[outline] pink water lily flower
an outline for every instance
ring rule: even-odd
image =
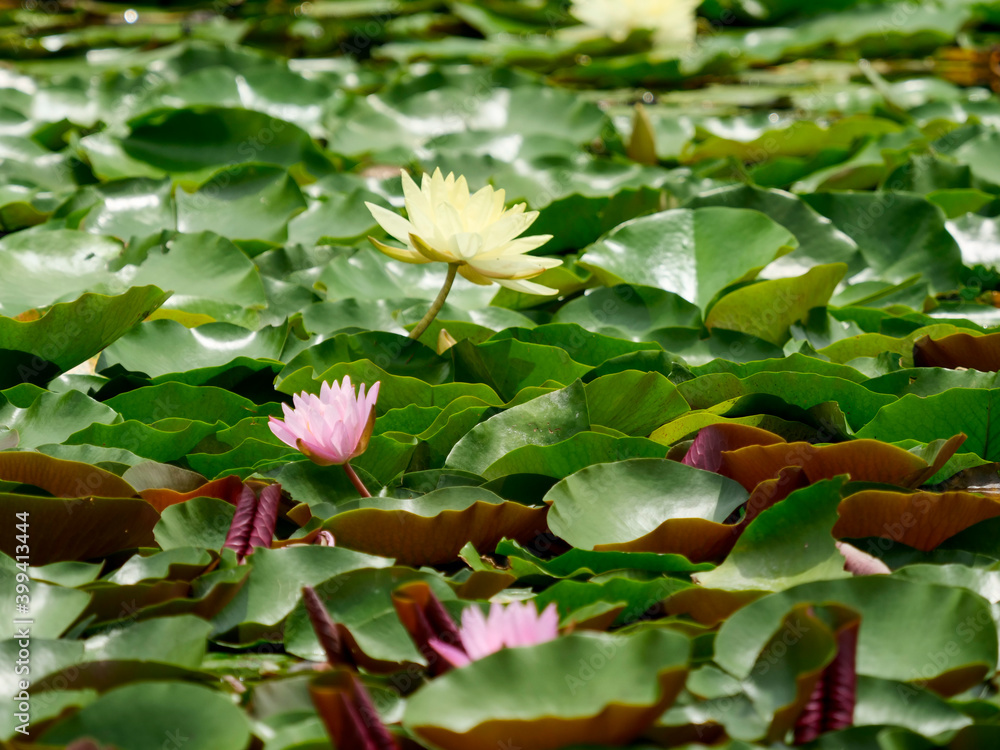
[[[319,396],[303,392],[293,396],[294,409],[282,404],[285,420],[270,417],[269,426],[274,435],[284,443],[301,451],[310,459],[321,466],[342,465],[363,497],[368,495],[347,462],[365,451],[373,429],[375,416],[374,406],[378,396],[380,383],[376,381],[366,396],[364,383],[356,395],[349,376],[345,376],[341,384],[323,382]]]
[[[558,613],[553,602],[539,615],[533,601],[511,603],[505,607],[497,603],[493,603],[487,618],[478,606],[470,606],[463,610],[460,632],[460,644],[449,644],[435,638],[429,639],[429,645],[446,661],[455,667],[461,667],[505,648],[534,645],[554,640],[558,635]]]

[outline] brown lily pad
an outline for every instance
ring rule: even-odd
[[[956,333],[937,340],[925,336],[914,342],[913,353],[914,365],[918,367],[939,367],[953,369],[963,368],[989,372],[1000,371],[1000,333],[996,333],[976,336],[968,333]]]
[[[212,497],[220,499],[235,505],[243,488],[243,482],[237,475],[231,475],[208,482],[189,492],[183,493],[170,489],[145,489],[138,494],[142,497],[160,512],[167,507],[198,497]]]
[[[0,480],[13,481],[41,488],[55,497],[66,498],[78,498],[92,496],[115,498],[126,498],[135,497],[137,493],[129,483],[112,473],[86,463],[59,459],[38,452],[19,451],[15,452],[0,452]]]
[[[919,456],[896,446],[870,439],[861,439],[837,444],[817,446],[804,442],[755,445],[721,453],[720,473],[735,480],[749,490],[768,479],[776,477],[784,467],[801,466],[810,483],[847,474],[853,481],[865,481],[897,485],[903,487],[915,487],[933,475],[954,453],[965,439],[965,435],[957,435],[945,442],[930,463]]]
[[[939,493],[929,492],[910,493],[874,490],[865,490],[849,496],[842,501],[838,510],[840,517],[833,529],[833,534],[839,538],[855,538],[878,537],[891,539],[922,551],[931,551],[947,539],[981,521],[1000,516],[1000,500],[963,491]]]
[[[338,545],[371,554],[394,558],[402,565],[415,566],[441,564],[454,561],[463,547],[470,542],[478,549],[494,549],[503,537],[525,543],[547,530],[546,519],[548,508],[528,506],[504,500],[491,492],[476,487],[453,487],[437,490],[417,498],[406,500],[390,500],[386,498],[372,498],[359,500],[359,507],[339,513],[325,521],[323,528],[333,533]]]
[[[711,424],[701,429],[682,462],[688,465],[709,471],[718,472],[721,466],[721,453],[755,445],[768,445],[786,442],[783,438],[771,432],[757,427],[735,423]]]
[[[7,519],[16,519],[20,513],[26,513],[30,519],[31,561],[33,565],[43,565],[54,562],[103,558],[119,551],[154,545],[153,529],[161,516],[149,503],[139,498],[121,497],[88,497],[71,499],[0,493],[0,514]],[[17,541],[13,534],[0,535],[0,551],[13,557]]]

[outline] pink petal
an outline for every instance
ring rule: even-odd
[[[559,616],[557,608],[554,602],[548,605],[538,618],[536,633],[543,639],[537,642],[545,642],[558,638],[558,628]]]
[[[525,602],[525,608],[527,611],[528,620],[525,624],[525,630],[523,637],[522,645],[534,645],[548,641],[552,638],[543,627],[544,623],[537,611],[534,602]]]
[[[534,620],[534,607],[524,602],[514,602],[506,606],[507,620],[508,619],[505,637],[505,644],[508,648],[531,644],[531,640]]]
[[[297,448],[296,437],[288,428],[284,422],[272,416],[269,419],[268,425],[272,432],[279,440],[293,448]]]
[[[539,615],[534,601],[512,602],[506,606],[493,602],[487,617],[479,606],[466,607],[462,614],[461,640],[469,660],[475,661],[506,647],[529,646],[547,642],[558,637],[558,614],[555,604],[551,604]]]
[[[308,438],[298,438],[308,451],[323,460],[332,463],[338,463],[338,458],[337,454],[333,452],[325,445]]]
[[[496,651],[499,646],[493,647],[487,620],[479,607],[474,605],[464,609],[462,613],[462,626],[460,631],[462,642],[469,657],[474,661]]]
[[[285,426],[290,433],[297,438],[309,437],[311,431],[306,418],[302,412],[291,412],[285,420]]]
[[[434,638],[429,638],[428,643],[434,650],[439,655],[452,666],[457,668],[468,665],[472,661],[466,653],[461,649]]]
[[[493,653],[503,648],[505,644],[509,629],[508,619],[506,613],[506,608],[500,604],[496,602],[491,604],[490,611],[487,619],[486,642],[489,649],[488,653]]]
[[[519,603],[514,603],[509,606],[512,629],[507,646],[521,646],[534,645],[551,640],[557,636],[558,615],[552,603],[545,612],[544,617],[539,615],[534,602],[527,601]]]
[[[835,543],[838,550],[845,559],[844,569],[852,574],[857,575],[890,574],[891,570],[883,561],[870,555],[851,545],[839,541]]]
[[[333,435],[331,439],[331,449],[337,452],[344,462],[348,461],[352,456],[353,451],[357,444],[357,441],[349,431],[347,426],[343,423],[337,423],[334,428]]]

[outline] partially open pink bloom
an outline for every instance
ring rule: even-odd
[[[460,629],[460,644],[447,644],[435,638],[430,639],[429,644],[441,657],[455,667],[461,667],[505,648],[540,644],[555,639],[558,635],[558,615],[554,602],[539,615],[534,602],[512,602],[505,607],[497,603],[492,604],[488,618],[478,606],[467,607],[462,613],[462,625]]]
[[[319,396],[303,392],[293,396],[294,410],[283,403],[284,421],[270,417],[269,428],[279,440],[299,450],[316,463],[324,466],[345,464],[366,449],[373,428],[375,415],[374,410],[380,383],[376,382],[366,396],[364,383],[356,395],[349,376],[345,376],[341,384],[323,382]]]

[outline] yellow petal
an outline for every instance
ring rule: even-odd
[[[404,201],[408,216],[413,223],[415,214],[428,214],[431,210],[431,204],[425,191],[420,188],[405,170],[402,174],[402,184],[404,195]],[[426,172],[423,178],[426,179]]]
[[[449,255],[446,255],[432,248],[422,239],[414,234],[410,234],[410,240],[416,250],[428,260],[442,262],[451,263],[456,260]]]
[[[532,256],[514,256],[516,257],[485,260],[477,258],[471,263],[477,273],[492,279],[520,279],[531,278],[540,274],[546,269],[561,266],[561,260],[553,258],[547,258]]]
[[[502,286],[521,293],[537,295],[556,295],[560,293],[559,290],[550,288],[533,282],[521,280],[511,280],[501,279],[496,282]]]
[[[457,210],[463,211],[467,205],[470,198],[470,192],[465,176],[459,176],[450,190],[451,201]]]
[[[388,256],[396,260],[408,263],[422,264],[430,262],[420,254],[408,248],[398,248],[386,244],[369,236],[368,239],[375,247]]]
[[[477,262],[500,260],[506,259],[515,261],[529,252],[542,246],[552,239],[552,235],[533,235],[507,241],[501,244],[493,244],[491,251],[478,253]],[[530,259],[533,263],[539,256],[528,256],[524,260]]]
[[[529,279],[539,275],[544,272],[545,269],[538,268],[534,269],[518,271],[501,272],[480,268],[474,269],[485,278],[496,280],[502,279],[507,280]]]
[[[385,231],[400,242],[406,243],[408,235],[416,229],[410,222],[397,214],[373,203],[366,202],[366,205],[374,218]]]
[[[476,284],[484,286],[489,286],[492,282],[492,281],[474,270],[471,266],[465,265],[461,265],[458,270],[459,274],[468,280]]]

